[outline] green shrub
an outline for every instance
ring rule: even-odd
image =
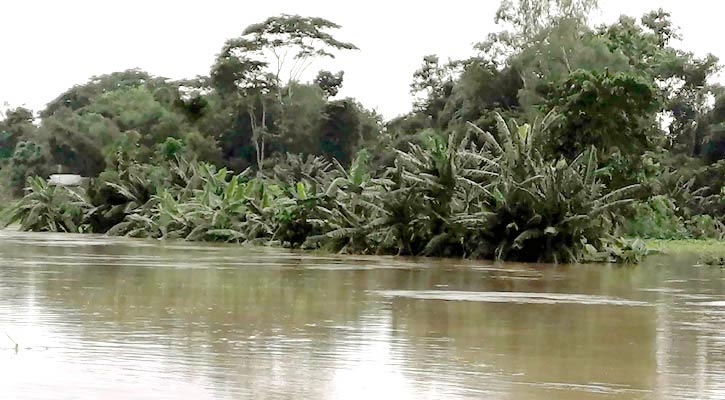
[[[699,239],[716,239],[721,240],[725,239],[725,227],[724,223],[709,215],[696,215],[686,222],[686,228],[690,238]]]
[[[656,195],[646,201],[636,203],[632,208],[633,216],[623,223],[622,232],[625,236],[647,239],[668,239],[672,240],[689,239],[721,239],[725,237],[725,225],[718,219],[710,215],[704,214],[689,216],[687,212],[678,208],[676,200],[664,195]]]
[[[689,233],[686,227],[684,218],[678,215],[678,208],[673,199],[664,195],[657,195],[644,202],[639,202],[633,206],[633,217],[625,221],[623,228],[623,232],[626,236],[637,237],[648,239],[682,239],[690,237]]]

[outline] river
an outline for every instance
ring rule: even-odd
[[[561,266],[412,258],[332,256],[268,248],[134,240],[87,235],[40,234],[0,231],[0,399],[517,399],[725,399],[725,274],[720,268],[695,266],[697,255],[653,256],[636,267],[605,265]]]

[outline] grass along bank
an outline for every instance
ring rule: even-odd
[[[712,239],[700,240],[692,239],[670,240],[663,240],[658,239],[654,240],[647,240],[646,244],[649,249],[665,254],[693,253],[696,254],[725,257],[725,241]]]

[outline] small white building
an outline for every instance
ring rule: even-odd
[[[70,174],[54,174],[50,175],[49,182],[50,185],[73,187],[81,186],[83,179],[80,175]]]

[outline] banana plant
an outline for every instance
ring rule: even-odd
[[[489,189],[491,195],[486,202],[490,214],[487,228],[473,242],[490,244],[482,252],[484,257],[530,261],[573,262],[586,260],[589,245],[601,250],[605,247],[605,233],[612,230],[611,212],[633,201],[630,195],[640,186],[634,185],[609,192],[600,179],[602,172],[598,165],[596,149],[592,148],[569,163],[564,159],[546,161],[534,144],[538,136],[545,135],[549,122],[535,123],[532,127],[506,123],[497,115],[498,139],[489,134],[482,134],[490,145],[492,161],[496,163],[499,177]],[[473,127],[480,134],[480,129]]]
[[[88,214],[92,208],[81,189],[50,185],[47,180],[38,177],[28,177],[25,196],[12,208],[8,212],[4,222],[6,226],[16,223],[20,223],[20,229],[26,231],[34,231],[78,233],[88,232],[89,227],[85,222]]]

